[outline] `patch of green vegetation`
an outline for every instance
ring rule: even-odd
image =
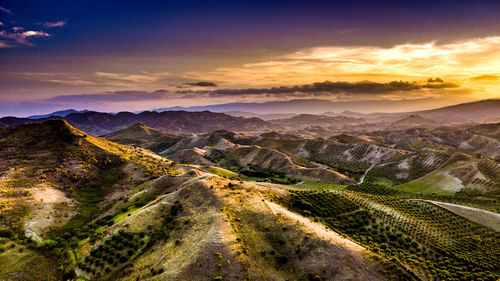
[[[118,223],[119,222],[139,209],[139,207],[135,206],[130,206],[127,208],[125,208],[125,212],[118,214],[114,216],[113,221],[114,223]]]
[[[233,180],[240,180],[240,178],[237,173],[233,172],[229,170],[213,166],[210,166],[207,170],[208,172],[227,178]]]
[[[346,188],[349,190],[371,194],[384,195],[401,195],[405,194],[404,192],[391,188],[385,185],[374,183],[362,183],[364,184],[355,185],[351,185]]]
[[[267,168],[263,168],[259,166],[251,165],[247,165],[249,166],[235,168],[240,174],[246,175],[244,176],[263,178],[283,178],[287,175],[283,172],[282,172]]]
[[[138,194],[136,193],[140,192],[154,184],[155,181],[153,180],[149,180],[147,181],[142,183],[130,193],[131,195]]]
[[[293,185],[293,187],[296,187],[301,189],[318,190],[318,191],[322,190],[326,190],[341,189],[346,187],[343,185],[338,185],[325,183],[316,181],[304,180],[301,182]]]
[[[18,188],[29,188],[33,187],[37,182],[38,184],[38,179],[35,178],[25,177],[23,175],[19,175],[19,176],[14,177],[9,181],[6,184],[7,187]]]
[[[278,184],[286,185],[290,185],[298,183],[300,180],[298,179],[286,176],[282,178],[274,177],[270,177],[262,179],[258,179],[255,181],[260,182],[268,182]]]
[[[395,189],[407,192],[432,193],[444,195],[450,195],[455,192],[445,190],[439,187],[438,183],[446,178],[446,176],[438,173],[433,173],[421,179],[416,180],[399,185],[392,187]]]
[[[286,176],[285,172],[282,172],[267,168],[263,168],[255,165],[248,165],[244,167],[233,167],[232,170],[249,178],[253,181],[262,182],[267,182],[286,185],[297,184],[300,180],[292,177]]]
[[[34,250],[25,248],[25,245],[17,245],[11,244],[6,247],[0,243],[0,255],[0,280],[55,280],[62,279],[59,273],[56,269],[56,264],[51,263],[50,259],[47,259]],[[14,245],[16,247],[11,247],[10,245]],[[24,249],[21,252],[20,249]]]

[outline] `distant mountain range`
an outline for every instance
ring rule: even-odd
[[[426,98],[409,101],[407,100],[371,100],[349,101],[334,101],[319,99],[298,99],[283,101],[258,102],[242,103],[230,103],[201,106],[181,107],[181,106],[153,109],[153,111],[163,112],[164,111],[176,111],[180,110],[187,111],[204,111],[206,110],[214,112],[233,112],[235,111],[260,114],[299,114],[303,113],[308,114],[321,114],[327,112],[335,112],[352,111],[365,113],[372,112],[374,108],[380,108],[381,110],[388,109],[393,112],[409,110],[411,103],[411,108],[428,108],[433,106],[438,107],[444,103],[438,104],[438,101]]]
[[[298,115],[299,114],[294,113],[290,113],[264,114],[260,114],[251,112],[235,111],[229,111],[227,112],[222,112],[224,113],[232,116],[249,118],[253,118],[253,117],[268,121],[269,120],[284,119],[291,118]]]
[[[72,113],[83,113],[88,112],[88,110],[84,110],[80,111],[73,109],[67,109],[69,110],[64,110],[58,111],[51,113],[43,115],[35,115],[29,116],[26,118],[31,119],[36,119],[52,117],[52,116],[57,117],[64,117]]]
[[[271,124],[258,118],[250,118],[236,117],[220,113],[215,113],[206,111],[202,112],[171,111],[165,112],[152,112],[148,111],[137,114],[129,112],[122,112],[115,114],[88,111],[83,113],[72,113],[60,118],[65,120],[73,126],[90,134],[97,135],[103,135],[139,123],[143,124],[156,129],[168,132],[187,133],[200,133],[209,132],[221,129],[226,129],[238,131],[255,132],[274,129]],[[0,118],[0,128],[38,122],[42,122],[53,117],[34,119],[10,117]]]
[[[335,116],[342,115],[347,117],[375,119],[389,119],[384,121],[392,122],[412,114],[437,121],[444,121],[450,123],[475,122],[493,122],[500,121],[500,99],[494,99],[465,103],[428,110],[392,113],[388,112],[364,113],[375,108],[403,108],[407,102],[403,100],[395,101],[386,100],[368,101],[335,102],[327,100],[313,99],[297,99],[286,101],[276,101],[260,103],[231,103],[202,106],[161,108],[152,110],[160,112],[177,110],[190,111],[202,111],[206,110],[214,112],[223,112],[233,116],[256,117],[266,120],[281,119],[290,118],[298,114],[319,114],[331,116]]]
[[[477,123],[491,123],[500,122],[500,100],[496,99],[455,105],[431,110],[401,113],[374,113],[366,114],[338,109],[340,103],[318,100],[297,100],[259,104],[265,108],[278,110],[278,113],[268,114],[245,111],[232,111],[227,114],[207,111],[173,111],[165,109],[161,112],[155,111],[145,111],[140,113],[120,112],[115,114],[89,111],[76,112],[72,109],[39,116],[31,116],[27,118],[8,117],[0,118],[0,128],[36,122],[42,122],[48,119],[61,118],[88,134],[103,135],[139,123],[155,129],[167,132],[184,133],[205,133],[223,129],[239,132],[262,132],[274,130],[281,130],[298,133],[328,136],[341,130],[354,131],[369,131],[390,129],[396,126],[400,128],[411,127]],[[309,106],[321,110],[322,114],[309,114],[279,113],[293,109],[304,108]],[[223,110],[230,108],[231,104],[213,106]],[[195,107],[188,110],[203,109],[208,107]],[[342,112],[338,115],[335,111]]]

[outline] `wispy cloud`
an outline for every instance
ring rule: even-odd
[[[66,25],[67,24],[67,20],[61,20],[63,21],[49,22],[43,23],[43,26],[47,27],[47,28],[62,27]]]
[[[20,33],[25,37],[34,37],[32,36],[39,37],[47,37],[51,35],[47,33],[42,31],[35,31],[29,30],[31,31],[27,31]]]
[[[171,74],[167,72],[153,72],[142,71],[137,73],[121,73],[105,72],[83,73],[53,72],[12,72],[7,74],[17,77],[16,79],[22,79],[19,81],[26,81],[42,83],[46,83],[75,86],[96,86],[91,88],[94,89],[99,88],[103,90],[120,89],[136,89],[140,86],[143,89],[151,90],[169,86],[170,83],[165,81]]]
[[[77,86],[96,85],[97,83],[92,81],[75,79],[68,80],[60,79],[48,79],[44,81],[46,82],[59,84],[66,85]]]
[[[141,91],[120,91],[110,92],[91,94],[69,95],[63,95],[54,97],[46,100],[46,101],[51,102],[78,103],[87,103],[89,104],[97,102],[113,103],[114,102],[130,102],[134,101],[155,100],[161,100],[166,98],[169,96],[169,92],[164,90],[158,90],[153,92]]]
[[[9,48],[13,47],[13,46],[6,42],[2,41],[0,41],[0,49],[5,48]]]
[[[113,73],[101,72],[95,72],[94,74],[99,77],[105,78],[111,80],[115,80],[131,82],[138,83],[150,83],[158,81],[169,75],[170,74],[165,72],[159,73],[154,73],[132,74]]]
[[[0,7],[0,11],[4,12],[10,15],[13,15],[12,11],[9,9],[5,8],[1,6]]]
[[[479,76],[472,77],[469,79],[473,80],[478,81],[495,81],[499,79],[500,79],[500,75],[481,75]]]
[[[0,21],[0,26],[3,28],[0,31],[0,39],[5,39],[0,42],[0,48],[9,48],[31,46],[35,45],[30,39],[36,38],[49,37],[53,35],[42,30],[30,30],[34,25],[38,25],[38,29],[40,28],[40,25],[46,28],[63,27],[67,22],[65,19],[64,21],[48,22],[44,23],[32,24],[24,24],[16,20],[16,26],[12,26],[10,30],[4,23]],[[8,9],[0,6],[0,11],[12,15],[14,14]]]
[[[0,38],[6,39],[8,40],[3,42],[6,44],[3,48],[19,46],[32,46],[34,45],[31,41],[27,40],[31,38],[44,37],[48,37],[52,35],[42,31],[27,30],[29,31],[23,31],[23,28],[17,28],[12,32],[8,32],[4,30],[0,30]]]

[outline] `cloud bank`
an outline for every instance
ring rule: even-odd
[[[390,96],[392,93],[397,99],[403,93],[406,98],[433,98],[442,94],[441,90],[450,90],[463,91],[458,84],[443,82],[424,82],[420,83],[405,81],[394,81],[387,83],[379,83],[368,81],[361,81],[352,83],[346,82],[336,82],[325,81],[310,84],[267,88],[262,88],[199,90],[194,89],[172,90],[167,90],[163,89],[154,91],[112,91],[100,93],[88,94],[60,95],[46,99],[41,102],[46,103],[65,104],[68,106],[104,104],[113,105],[111,104],[151,101],[166,102],[173,100],[191,99],[189,100],[217,98],[233,98],[237,100],[263,98],[267,100],[289,98],[321,98],[337,100],[341,98],[343,99],[356,100],[366,98],[370,99]]]
[[[204,81],[199,81],[201,82],[187,83],[183,83],[186,85],[201,87],[216,87],[217,85],[216,83]]]
[[[500,35],[481,38],[475,38],[453,42],[443,43],[436,41],[416,44],[410,43],[400,44],[388,47],[372,46],[323,46],[301,49],[297,51],[276,56],[264,61],[247,63],[237,67],[221,67],[208,71],[198,71],[186,72],[184,77],[189,79],[225,81],[234,85],[261,85],[265,83],[281,84],[310,83],[327,80],[344,80],[352,82],[358,80],[372,80],[383,81],[404,79],[409,80],[421,80],[434,75],[449,80],[457,81],[476,76],[498,73],[498,67],[500,63]]]

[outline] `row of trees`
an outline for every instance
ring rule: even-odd
[[[499,234],[463,219],[445,210],[425,202],[412,200],[395,196],[374,194],[378,188],[384,194],[391,193],[377,185],[370,193],[348,190],[337,190],[325,192],[301,191],[293,192],[289,201],[291,207],[306,215],[315,217],[334,229],[348,235],[373,251],[393,260],[411,272],[421,272],[431,279],[438,279],[445,275],[447,280],[491,280],[496,280],[500,254],[500,250],[497,243],[500,239]],[[368,184],[359,189],[369,189]]]

